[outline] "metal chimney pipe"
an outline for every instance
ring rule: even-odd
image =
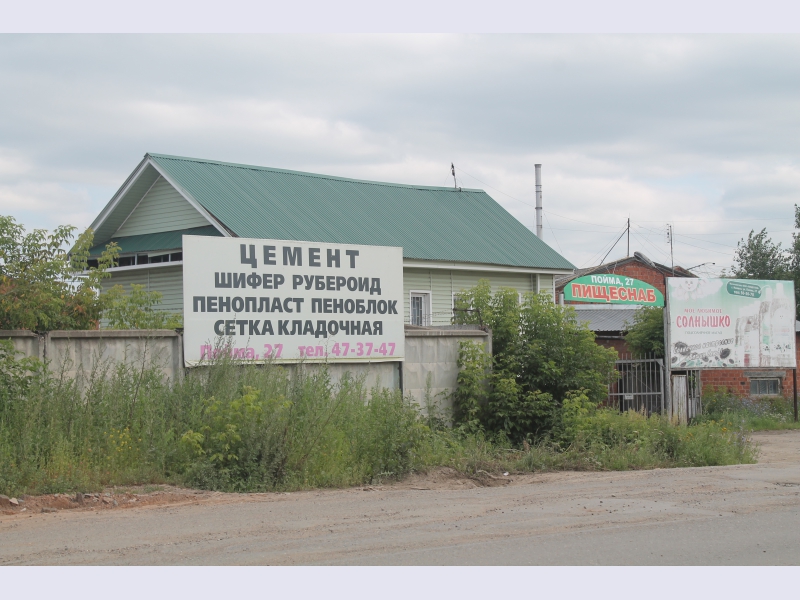
[[[536,236],[543,240],[542,208],[542,193],[541,170],[541,164],[535,164],[535,178],[536,206],[535,210],[536,212]]]

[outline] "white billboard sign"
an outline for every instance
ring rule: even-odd
[[[672,369],[715,367],[741,368],[756,367],[796,368],[795,333],[795,301],[793,281],[683,278],[668,278],[668,294],[670,361]]]
[[[401,360],[404,354],[403,275],[402,248],[256,239],[183,236],[184,346],[185,361],[188,367],[213,358],[220,352],[230,352],[234,357],[249,360],[355,362]]]

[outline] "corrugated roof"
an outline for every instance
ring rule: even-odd
[[[156,154],[148,154],[169,180],[200,204],[228,229],[240,237],[297,240],[374,245],[403,246],[405,258],[572,270],[574,266],[532,233],[482,190],[416,186],[364,181],[292,171]]]
[[[99,256],[109,242],[116,242],[120,247],[121,253],[142,252],[160,250],[170,250],[182,248],[182,235],[221,236],[214,226],[208,226],[188,229],[113,238],[102,244],[94,246],[90,251],[90,255]]]
[[[589,329],[595,332],[614,332],[623,331],[629,326],[633,324],[634,315],[637,309],[632,307],[631,309],[580,309],[575,311],[578,321],[589,325]]]

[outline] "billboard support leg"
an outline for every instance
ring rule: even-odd
[[[797,388],[797,370],[795,367],[793,370],[793,399],[794,417],[794,421],[797,422],[798,420],[798,411]]]

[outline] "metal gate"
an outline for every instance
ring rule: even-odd
[[[634,410],[649,415],[654,414],[662,414],[665,408],[664,389],[664,363],[663,359],[652,357],[634,358],[630,355],[621,355],[615,364],[617,378],[609,383],[608,390],[609,403],[620,411]]]

